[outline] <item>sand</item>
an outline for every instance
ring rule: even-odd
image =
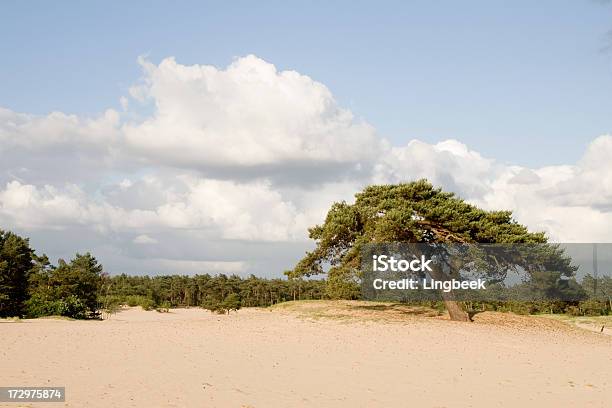
[[[332,303],[312,303],[304,307],[282,307],[271,309],[244,309],[230,315],[215,315],[200,309],[177,309],[165,314],[133,308],[122,311],[106,321],[74,321],[42,319],[0,323],[0,386],[66,386],[66,403],[26,404],[22,406],[115,407],[499,407],[612,407],[612,337],[571,327],[563,323],[542,318],[486,313],[476,315],[474,323],[448,322],[445,317],[412,316],[401,311],[338,307],[351,313],[333,313],[326,317],[321,311],[333,310]]]

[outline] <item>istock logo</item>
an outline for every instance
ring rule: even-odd
[[[419,272],[432,271],[429,265],[432,261],[431,259],[427,260],[423,254],[420,259],[405,260],[407,259],[396,259],[392,256],[382,255],[373,255],[373,272],[380,272],[390,271],[397,272],[404,272],[408,271]]]

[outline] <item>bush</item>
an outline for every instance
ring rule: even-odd
[[[171,306],[170,302],[166,301],[163,301],[156,309],[157,312],[164,313],[168,313]]]
[[[223,301],[219,301],[218,299],[214,298],[208,298],[202,303],[202,307],[215,313],[222,314],[229,314],[229,312],[233,310],[236,311],[241,308],[241,301],[239,295],[232,293],[227,295]]]
[[[231,293],[226,297],[222,303],[222,306],[228,313],[233,310],[236,311],[240,309],[241,307],[241,303],[240,299],[238,295],[234,293]]]
[[[571,316],[578,316],[582,315],[580,308],[576,306],[571,305],[566,308],[566,313],[570,315]]]
[[[110,318],[110,316],[116,313],[120,310],[122,302],[120,296],[110,295],[100,296],[98,302],[101,306],[101,311],[106,314],[106,318]]]
[[[151,299],[145,296],[139,295],[131,295],[127,296],[125,301],[128,306],[133,307],[139,306],[146,310],[150,310],[156,307],[156,303]]]
[[[89,317],[89,310],[83,301],[74,295],[69,295],[68,297],[59,299],[46,299],[38,295],[34,295],[26,301],[26,308],[28,317],[59,316],[64,316],[79,319],[84,319]]]
[[[139,306],[142,302],[143,296],[137,295],[129,295],[131,296],[127,296],[125,301],[128,306],[133,307]]]
[[[201,307],[212,312],[218,312],[221,308],[221,302],[216,299],[212,299],[208,298],[209,299],[206,299],[202,302]],[[224,311],[220,312],[224,314]]]
[[[588,301],[583,301],[579,303],[579,307],[583,314],[589,316],[596,316],[603,315],[607,314],[607,310],[606,303],[595,300],[586,300]]]
[[[154,301],[150,299],[146,298],[143,297],[139,305],[140,306],[141,306],[143,310],[148,311],[152,309],[156,306]]]

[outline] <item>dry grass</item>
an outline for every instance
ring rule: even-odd
[[[336,300],[311,300],[309,301],[296,301],[281,303],[265,310],[272,312],[290,314],[303,319],[312,320],[329,319],[345,323],[366,322],[395,323],[417,323],[422,322],[463,324],[455,322],[451,322],[447,313],[425,306],[414,306],[400,303],[384,302]],[[597,328],[597,334],[603,324],[612,328],[612,317],[582,318],[573,318],[569,316],[557,315],[545,315],[529,316],[506,313],[486,311],[473,314],[473,325],[482,327],[493,326],[497,328],[522,332],[535,331],[564,334],[569,336],[592,337]],[[607,328],[603,334],[612,334]]]
[[[422,306],[413,306],[399,303],[383,302],[339,300],[336,301],[328,300],[314,301],[294,301],[281,303],[274,306],[269,310],[276,312],[283,312],[295,314],[302,318],[313,319],[332,319],[349,322],[358,320],[363,321],[372,321],[387,322],[412,320],[425,317],[430,318],[441,318],[443,313],[433,308]]]
[[[571,326],[586,330],[608,335],[612,335],[612,316],[580,316],[558,315],[542,315],[542,317],[561,322]]]

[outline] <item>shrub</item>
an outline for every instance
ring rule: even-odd
[[[576,306],[571,305],[566,308],[566,313],[570,315],[571,316],[579,316],[582,314],[580,308]]]
[[[143,297],[139,295],[131,295],[126,297],[126,304],[131,307],[139,306],[141,304],[142,300]]]
[[[218,299],[214,298],[208,298],[203,301],[202,307],[215,313],[222,314],[229,314],[229,312],[233,310],[236,311],[241,308],[241,301],[239,295],[232,293],[227,295],[223,301],[219,301]]]
[[[170,302],[166,301],[163,301],[156,309],[157,312],[164,313],[168,313],[171,306]]]
[[[155,302],[151,299],[143,297],[140,303],[139,302],[139,306],[141,306],[143,310],[148,311],[154,308],[155,306]]]
[[[231,293],[226,297],[222,303],[222,306],[228,313],[233,310],[236,311],[240,309],[241,307],[241,303],[240,299],[238,295],[234,293]]]
[[[579,303],[579,307],[583,314],[589,316],[595,316],[607,314],[606,303],[594,300],[586,300],[588,301],[583,301]]]
[[[151,299],[145,296],[139,295],[131,295],[126,297],[125,301],[128,306],[133,307],[139,306],[146,310],[150,310],[156,307],[156,303]]]
[[[83,319],[89,317],[89,310],[83,301],[74,295],[70,295],[65,298],[57,299],[46,299],[39,295],[34,295],[26,301],[26,308],[28,317],[59,316],[64,316],[79,319]]]

